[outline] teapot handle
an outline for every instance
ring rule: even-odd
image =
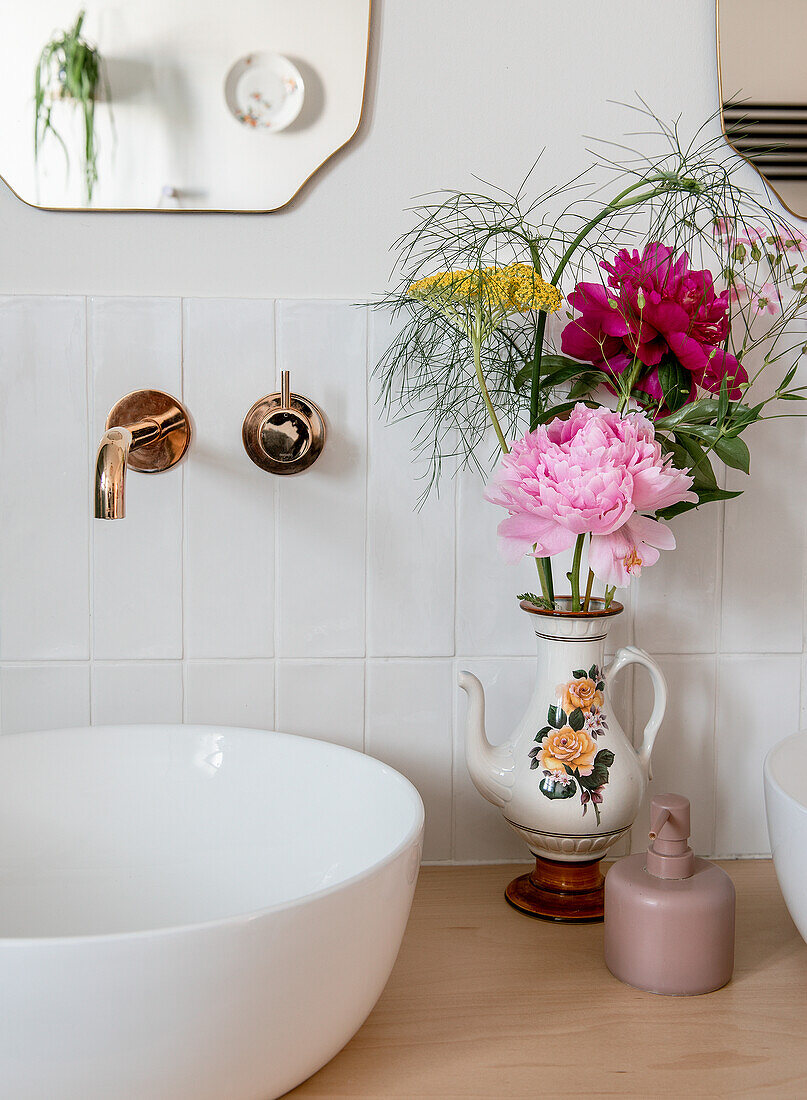
[[[617,673],[630,664],[640,664],[649,670],[654,690],[654,703],[652,712],[645,729],[641,745],[636,752],[647,773],[648,778],[652,778],[651,765],[651,755],[658,732],[666,710],[667,696],[667,687],[665,678],[661,669],[654,659],[644,651],[634,646],[620,648],[604,675],[608,686]]]

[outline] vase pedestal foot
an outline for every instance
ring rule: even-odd
[[[578,862],[565,862],[536,857],[536,866],[530,873],[519,876],[508,885],[505,891],[506,900],[518,910],[536,918],[552,921],[571,923],[586,923],[602,921],[604,916],[604,880],[599,867],[600,859]]]

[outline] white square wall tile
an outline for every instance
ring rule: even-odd
[[[319,301],[280,301],[277,310],[277,369],[291,371],[291,388],[322,406],[329,434],[323,451],[316,464],[299,476],[278,479],[278,645],[277,656],[295,658],[357,657],[365,654],[366,417],[367,312],[348,303]]]
[[[752,454],[751,477],[730,470],[728,488],[743,490],[743,496],[725,503],[724,567],[722,593],[722,651],[738,653],[801,652],[803,637],[803,591],[805,560],[805,525],[807,514],[801,492],[794,491],[793,479],[786,471],[804,471],[807,466],[807,437],[802,419],[784,419],[754,425],[749,432]]]
[[[274,302],[255,300],[190,299],[183,302],[184,397],[195,423],[195,439],[185,467],[185,654],[192,658],[272,657],[274,650],[274,610],[273,606],[275,526],[274,503],[277,478],[259,469],[246,455],[241,436],[243,419],[254,402],[275,389],[274,348]]]
[[[368,417],[368,468],[367,643],[369,656],[452,656],[454,651],[455,479],[448,470],[423,504],[418,504],[424,489],[425,462],[413,463],[412,440],[416,422],[409,420],[391,424],[378,401],[379,382],[371,378]],[[370,313],[370,372],[395,334],[387,315],[374,311]]]
[[[89,582],[88,559],[91,491],[87,435],[85,344],[85,304],[82,298],[0,298],[0,337],[4,360],[0,376],[0,513],[3,525],[0,554],[0,658],[7,660],[86,659],[89,655]]]
[[[154,662],[140,661],[123,664],[95,664],[93,668],[92,687],[93,710],[92,719],[94,725],[152,723],[180,723],[182,719],[182,665],[178,662]]]
[[[365,670],[363,661],[348,661],[307,662],[281,661],[277,662],[277,729],[282,732],[318,738],[358,750],[364,748],[364,704]]]
[[[461,863],[509,860],[529,862],[532,858],[525,843],[504,820],[501,810],[489,803],[476,789],[467,770],[465,754],[467,704],[466,696],[458,686],[455,674],[452,679],[456,699],[454,741],[454,860]],[[534,658],[487,659],[459,658],[455,665],[455,673],[465,669],[480,678],[485,691],[487,736],[492,744],[500,744],[509,739],[526,711],[535,684],[536,662]]]
[[[88,663],[70,665],[48,664],[29,666],[6,666],[0,669],[0,730],[3,734],[88,725],[90,720],[90,671]]]
[[[270,661],[189,661],[185,673],[185,708],[184,721],[193,724],[231,725],[270,730],[274,729],[274,663]]]
[[[426,816],[423,858],[427,860],[446,860],[451,857],[452,807],[452,661],[433,659],[421,661],[396,660],[368,662],[365,750],[400,771],[417,787],[424,801]]]
[[[183,464],[157,474],[128,473],[127,478],[126,522],[93,520],[94,634],[94,657],[103,659],[178,658],[182,656],[182,490]],[[108,411],[119,398],[136,389],[156,388],[182,398],[180,299],[122,298],[93,298],[88,303],[88,345],[92,402],[91,437],[97,447]]]
[[[691,846],[698,855],[709,856],[714,852],[715,807],[715,707],[716,659],[711,656],[667,656],[659,660],[668,685],[667,711],[656,740],[652,760],[653,775],[632,831],[632,849],[636,852],[645,850],[648,842],[650,800],[653,795],[673,792],[687,797],[691,804]],[[637,746],[641,744],[644,726],[651,713],[653,702],[652,685],[645,671],[637,668],[635,676],[635,738]]]
[[[768,854],[770,850],[764,808],[762,767],[766,752],[781,739],[798,729],[801,659],[799,655],[774,655],[722,657],[719,664],[715,851],[717,855],[732,854],[743,855]]]
[[[719,561],[722,547],[722,505],[711,504],[681,515],[668,523],[676,538],[676,550],[662,551],[658,563],[644,572],[635,584],[635,619],[634,624],[636,644],[650,652],[667,653],[691,653],[714,652],[719,609],[718,598]]]
[[[534,558],[525,558],[515,565],[505,563],[498,550],[497,527],[507,512],[483,499],[484,483],[477,471],[468,469],[458,475],[457,568],[457,604],[456,653],[478,656],[526,655],[533,651],[533,633],[526,615],[519,608],[516,596],[526,591],[541,593]],[[557,595],[562,594],[565,583],[562,568],[555,569]]]

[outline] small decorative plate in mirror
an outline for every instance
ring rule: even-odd
[[[251,129],[276,133],[285,129],[297,119],[303,106],[304,94],[304,82],[299,70],[288,58],[276,53],[255,53],[239,59],[228,72],[225,83],[225,100],[230,111],[239,122]]]

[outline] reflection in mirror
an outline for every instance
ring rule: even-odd
[[[807,76],[804,68],[803,51],[807,36],[807,0],[718,0],[718,34],[723,122],[728,141],[759,170],[789,209],[800,216],[807,216]]]
[[[82,0],[53,0],[32,0],[9,7],[0,52],[0,100],[5,117],[0,176],[26,202],[56,208],[272,210],[288,202],[311,174],[355,133],[361,119],[371,0],[232,0],[225,9],[215,0]]]

